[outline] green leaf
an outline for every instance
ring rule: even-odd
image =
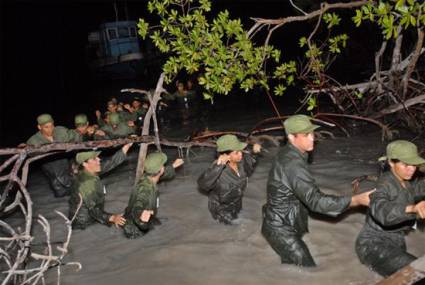
[[[307,111],[311,111],[315,108],[317,107],[317,102],[316,97],[312,96],[308,101],[308,104]]]
[[[138,34],[143,38],[141,39],[145,39],[146,36],[148,31],[149,25],[149,24],[142,19],[140,18],[137,25],[138,29]]]
[[[301,37],[299,41],[299,46],[302,47],[306,45],[307,43],[307,38],[305,37]]]
[[[364,95],[362,92],[358,91],[357,90],[354,94],[357,98],[358,99],[362,99]]]
[[[362,19],[363,15],[361,10],[356,10],[356,15],[352,18],[357,28],[358,27],[359,27],[362,21]]]
[[[274,88],[274,95],[278,96],[282,96],[284,93],[286,89],[286,87],[281,84],[280,84]]]

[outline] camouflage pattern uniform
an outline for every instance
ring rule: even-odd
[[[82,205],[75,219],[72,224],[72,227],[78,229],[84,229],[88,226],[96,222],[110,226],[109,219],[112,214],[105,212],[104,207],[106,190],[105,186],[98,175],[93,175],[82,169],[78,175],[69,200],[69,216],[70,220],[74,216],[80,202],[80,194],[82,199]],[[126,156],[120,148],[111,158],[101,163],[101,175],[111,170],[120,164],[125,160]]]
[[[71,170],[69,162],[65,157],[60,159],[49,159],[49,161],[45,163],[41,166],[42,171],[48,178],[50,185],[53,190],[56,197],[61,197],[65,195],[69,194],[69,190],[72,185],[73,180],[71,174]],[[66,143],[70,141],[70,133],[68,129],[64,127],[60,126],[55,126],[53,133],[53,143]],[[40,131],[39,131],[27,140],[26,144],[30,145],[39,146],[52,143],[52,142],[45,138]]]
[[[159,193],[157,186],[150,178],[148,174],[144,174],[135,187],[130,197],[128,205],[125,211],[126,225],[123,227],[125,236],[132,239],[137,238],[142,236],[154,227],[154,226],[158,221],[156,217],[158,209]],[[175,175],[175,169],[171,166],[166,166],[164,173],[159,180],[162,181],[172,179]],[[144,210],[152,210],[154,213],[146,224],[139,219]]]
[[[102,127],[101,130],[105,131],[106,137],[102,139],[112,139],[125,138],[132,134],[136,133],[135,132],[134,128],[128,126],[127,123],[120,122],[117,126],[118,127],[114,128],[109,124]]]

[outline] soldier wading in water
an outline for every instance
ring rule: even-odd
[[[113,169],[124,161],[127,153],[132,143],[125,145],[114,154],[113,156],[101,163],[99,156],[100,152],[96,151],[81,152],[76,155],[76,161],[79,166],[79,170],[69,202],[69,218],[71,219],[77,211],[82,198],[82,204],[72,224],[73,229],[84,229],[88,226],[97,222],[109,226],[113,224],[120,226],[124,225],[125,219],[119,214],[112,214],[105,211],[104,209],[106,189],[99,176]]]
[[[159,194],[157,184],[160,181],[172,179],[175,175],[175,168],[179,167],[184,163],[182,159],[176,159],[171,166],[164,166],[167,160],[167,156],[163,152],[150,153],[146,158],[144,168],[144,174],[138,182],[130,196],[128,205],[125,211],[126,224],[124,226],[124,233],[127,238],[137,238],[143,235],[160,223],[157,217],[156,218],[159,205]]]
[[[312,211],[330,216],[337,216],[351,207],[369,204],[369,192],[353,196],[337,196],[325,194],[320,191],[308,168],[307,162],[308,152],[314,149],[314,130],[320,126],[312,124],[309,117],[304,115],[294,115],[285,120],[284,125],[289,142],[279,152],[270,171],[267,183],[267,202],[263,207],[263,218],[262,233],[271,246],[280,256],[281,262],[303,266],[312,266],[316,265],[302,237],[308,230],[308,211]]]
[[[425,179],[412,179],[418,166],[425,164],[425,160],[418,155],[417,147],[413,143],[403,140],[397,140],[387,145],[386,155],[379,160],[385,160],[390,171],[384,172],[377,182],[376,191],[370,195],[370,207],[366,217],[366,222],[356,241],[356,250],[361,262],[384,277],[391,275],[416,259],[416,257],[408,253],[406,249],[405,236],[407,232],[415,228],[417,219],[425,219]]]
[[[235,135],[223,135],[217,141],[217,151],[219,155],[218,159],[212,163],[210,167],[198,178],[198,185],[201,190],[208,193],[209,200],[208,205],[209,210],[213,218],[224,224],[231,224],[233,220],[237,218],[239,213],[242,208],[242,198],[247,185],[248,178],[253,172],[256,160],[249,152],[242,151],[246,148],[247,144],[239,141]],[[253,153],[256,154],[262,150],[260,144],[253,144]]]

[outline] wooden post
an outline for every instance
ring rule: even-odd
[[[163,85],[165,74],[161,73],[160,77],[159,77],[153,97],[151,101],[150,107],[148,111],[145,116],[143,124],[142,135],[148,135],[150,127],[150,121],[153,115],[156,111],[157,104],[160,99],[161,94],[164,90]],[[135,182],[134,181],[135,186],[143,174],[144,168],[144,163],[147,153],[148,148],[148,144],[142,143],[140,147],[137,166]]]

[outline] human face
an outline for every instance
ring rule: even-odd
[[[54,128],[54,124],[53,122],[49,122],[47,123],[42,125],[38,125],[38,128],[43,136],[48,137],[52,137],[53,135]]]
[[[133,108],[138,110],[140,108],[141,104],[141,102],[136,100],[135,100],[133,101],[132,102],[132,106]]]
[[[315,140],[314,132],[309,132],[311,133],[302,134],[304,133],[292,134],[288,135],[288,138],[291,144],[292,144],[296,147],[303,153],[314,150],[314,138]]]
[[[417,166],[411,165],[409,165],[405,163],[400,161],[395,163],[390,161],[389,163],[391,168],[392,173],[396,176],[398,180],[402,182],[405,181],[410,180],[413,176],[416,170]]]
[[[118,108],[119,107],[115,104],[112,103],[107,105],[107,110],[112,113],[116,112]]]
[[[242,151],[233,151],[229,153],[229,162],[232,163],[236,163],[241,161],[242,159]]]
[[[76,129],[79,133],[83,135],[87,133],[88,125],[83,125],[85,126],[80,126],[76,127]]]
[[[100,162],[101,161],[99,157],[94,158],[90,159],[83,163],[84,168],[90,173],[95,174],[99,173],[101,171],[101,167]]]
[[[184,90],[184,84],[183,83],[179,83],[177,86],[178,92],[182,93]]]

